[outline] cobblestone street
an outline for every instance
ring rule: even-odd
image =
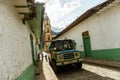
[[[55,74],[54,72],[50,66],[48,62],[47,63],[45,59],[44,58],[42,63],[42,60],[38,66],[37,71],[37,72],[41,72],[40,73],[39,75],[36,75],[36,79],[34,80],[120,80],[120,70],[112,68],[97,66],[99,65],[84,64],[83,65],[82,69],[80,70],[77,69],[73,66],[65,66],[60,68],[59,73]]]

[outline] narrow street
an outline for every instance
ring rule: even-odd
[[[67,66],[61,67],[58,73],[56,75],[54,72],[48,62],[47,60],[47,63],[44,57],[43,62],[41,61],[39,65],[38,64],[37,72],[41,73],[37,75],[36,76],[35,80],[120,80],[120,70],[106,67],[102,67],[97,65],[85,64],[83,62],[83,66],[81,70],[76,69],[74,66]]]
[[[0,0],[0,80],[120,80],[120,0]],[[50,52],[48,54],[44,52]],[[50,64],[53,66],[51,68]],[[49,56],[49,61],[48,59]],[[50,59],[50,63],[49,62]]]

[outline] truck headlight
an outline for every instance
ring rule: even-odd
[[[75,52],[74,54],[75,58],[80,58],[80,53],[79,52]]]
[[[61,54],[57,55],[58,62],[59,61],[63,61],[64,59],[63,54]]]

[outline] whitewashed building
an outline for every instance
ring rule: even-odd
[[[36,25],[35,23],[33,27],[28,20],[32,21],[35,17],[35,5],[34,0],[0,0],[0,80],[34,80],[34,76],[35,74],[34,69],[35,63],[37,59],[37,52],[39,48],[38,49],[39,43],[36,41],[38,41],[36,37],[35,30],[37,28],[33,29]],[[40,18],[37,18],[41,20],[42,15],[40,16],[37,14]],[[40,22],[38,24],[42,25],[40,23]],[[41,28],[41,26],[38,27]],[[39,38],[40,40],[40,35]],[[41,32],[40,30],[39,32]],[[37,6],[36,7],[37,9]],[[41,10],[41,7],[40,8]],[[38,38],[38,35],[37,36]]]
[[[77,50],[80,50],[82,54],[80,55],[84,57],[89,57],[97,59],[102,59],[109,60],[120,61],[120,0],[107,0],[107,1],[92,8],[87,11],[82,15],[78,18],[66,28],[57,35],[54,39],[64,39],[66,38],[75,40],[77,44]]]

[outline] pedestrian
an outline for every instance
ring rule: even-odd
[[[47,63],[48,60],[48,56],[46,52],[45,57]]]
[[[42,55],[42,60],[43,62],[43,57],[44,57],[42,52],[41,57]]]
[[[40,62],[40,54],[38,54],[38,59]]]

